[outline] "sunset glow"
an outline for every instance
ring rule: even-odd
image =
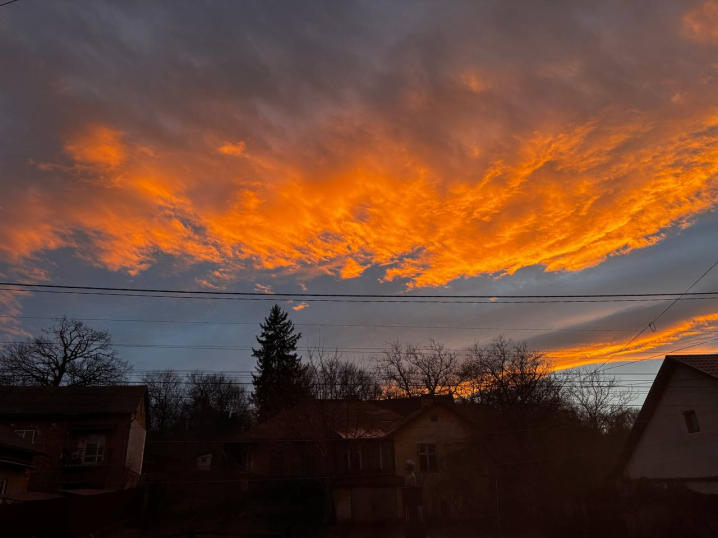
[[[136,24],[116,6],[105,5],[83,16],[74,47],[63,49],[69,61],[56,61],[63,31],[31,47],[13,23],[0,25],[6,69],[24,61],[26,82],[42,96],[26,98],[18,85],[7,87],[4,103],[39,103],[37,115],[19,105],[8,106],[8,124],[22,142],[7,148],[0,216],[0,272],[9,279],[50,282],[59,277],[57,257],[68,256],[94,274],[120,280],[182,278],[185,286],[219,289],[306,289],[319,281],[331,291],[418,293],[520,289],[550,283],[555,294],[561,276],[603,275],[607,262],[653,251],[710,219],[718,204],[717,2],[691,2],[645,16],[630,10],[613,20],[614,7],[601,14],[589,6],[577,6],[566,19],[527,6],[512,27],[491,26],[505,8],[476,8],[468,14],[417,6],[414,28],[379,24],[371,10],[344,19],[325,32],[297,31],[296,40],[268,37],[252,25],[231,31],[222,24],[225,7],[213,14],[214,28],[197,27],[189,38],[171,28],[185,28],[184,14],[159,10]],[[620,357],[684,342],[717,328],[715,309],[708,302],[671,320],[657,333],[645,334],[624,350],[620,338],[553,343],[558,367],[599,361],[620,350]],[[551,326],[564,327],[621,314],[618,308],[592,316],[582,311],[563,317]],[[652,283],[647,290],[684,289],[698,271],[689,266],[679,284]],[[320,309],[298,300],[290,307],[301,316],[323,316]],[[21,297],[6,295],[0,303],[16,316],[23,311]],[[656,33],[668,33],[659,53],[645,41]],[[442,34],[428,23],[441,16],[455,31]],[[229,51],[198,34],[231,38]],[[605,277],[606,288],[622,289],[622,279]],[[7,321],[6,332],[24,331],[19,323]],[[551,32],[545,33],[532,22],[537,16]],[[96,23],[115,39],[101,40]],[[296,68],[311,56],[313,69]],[[146,43],[140,55],[134,38]]]

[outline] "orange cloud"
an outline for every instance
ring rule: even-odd
[[[302,302],[298,304],[293,306],[292,305],[292,309],[296,311],[299,311],[309,307],[309,304],[305,302]]]
[[[240,142],[233,144],[229,142],[225,142],[223,145],[218,148],[218,151],[223,154],[233,156],[239,156],[243,155],[246,147],[245,141],[240,141]]]
[[[471,156],[463,174],[407,152],[409,147],[381,137],[347,150],[344,163],[315,172],[287,152],[265,152],[241,161],[208,160],[205,154],[174,153],[168,149],[153,151],[121,144],[131,137],[111,127],[90,126],[66,148],[74,161],[63,166],[96,165],[74,171],[78,187],[51,192],[28,187],[13,199],[0,250],[6,258],[19,260],[43,250],[72,247],[94,264],[135,274],[151,266],[160,254],[175,256],[179,263],[210,262],[227,275],[252,269],[314,274],[327,273],[353,279],[369,265],[384,267],[384,280],[405,280],[410,287],[440,286],[462,277],[511,274],[525,266],[539,265],[550,271],[577,271],[661,241],[672,228],[688,226],[697,216],[714,208],[718,199],[718,110],[701,111],[688,118],[653,121],[650,116],[607,110],[587,122],[524,139],[482,164]]]
[[[341,279],[348,279],[355,278],[361,275],[368,266],[363,266],[356,262],[353,258],[349,258],[340,272]]]
[[[718,313],[682,320],[669,327],[663,328],[657,332],[647,332],[633,342],[628,345],[623,341],[600,342],[551,352],[550,355],[556,368],[563,369],[586,364],[606,362],[610,358],[612,362],[616,362],[646,358],[645,352],[656,351],[656,355],[660,355],[660,349],[680,341],[687,346],[707,333],[713,333],[718,330]]]
[[[700,5],[699,7],[686,13],[683,18],[683,30],[688,37],[697,41],[706,42],[718,42],[718,3],[714,0],[709,0]]]
[[[117,130],[103,125],[88,125],[80,132],[70,137],[66,145],[65,149],[78,164],[104,166],[111,168],[116,168],[126,159],[126,150],[122,142],[122,134]]]

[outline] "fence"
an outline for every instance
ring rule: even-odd
[[[132,519],[140,516],[143,502],[143,488],[134,488],[130,489],[82,496],[71,496],[54,499],[32,501],[14,504],[0,504],[0,527],[3,536],[18,538],[35,538],[56,537],[69,538],[85,536],[102,530],[124,520]]]

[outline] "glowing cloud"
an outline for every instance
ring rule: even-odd
[[[229,142],[225,142],[224,145],[220,146],[218,149],[219,152],[225,155],[236,156],[242,156],[245,150],[246,146],[245,142],[241,141],[240,142],[233,144]]]
[[[686,13],[651,14],[677,33],[660,55],[651,47],[635,47],[632,28],[606,33],[604,45],[568,29],[563,20],[546,14],[546,23],[556,24],[556,42],[533,30],[517,37],[510,28],[484,42],[476,21],[500,19],[491,6],[477,6],[487,17],[447,13],[449,33],[425,54],[420,42],[389,35],[396,47],[349,51],[313,42],[321,32],[298,35],[299,47],[230,47],[204,50],[202,39],[178,58],[170,46],[147,49],[149,70],[162,65],[168,75],[145,87],[142,74],[133,73],[135,87],[117,87],[118,74],[78,62],[77,73],[64,64],[36,71],[52,105],[42,117],[55,119],[41,143],[21,146],[28,153],[3,180],[3,208],[0,214],[0,257],[12,265],[55,249],[70,248],[93,265],[136,274],[168,259],[180,266],[208,264],[206,283],[220,286],[237,275],[256,281],[264,276],[291,273],[304,282],[317,275],[336,275],[344,279],[365,277],[370,265],[383,281],[400,281],[411,287],[443,286],[459,278],[487,275],[497,278],[534,265],[549,271],[578,271],[660,242],[718,204],[718,103],[714,67],[708,62],[716,2],[708,2]],[[315,73],[294,72],[295,51],[323,51]],[[24,64],[41,64],[23,34],[5,33],[0,36],[25,54]],[[135,27],[117,35],[119,49],[134,58]],[[542,9],[526,3],[527,31]],[[168,40],[177,38],[171,24],[155,24]],[[93,47],[79,45],[62,50],[70,59],[80,52]],[[597,28],[612,22],[591,14]],[[45,55],[59,44],[43,43]],[[529,66],[524,63],[527,49],[534,55]],[[181,16],[169,9],[163,17]],[[228,77],[230,65],[239,71]]]
[[[688,12],[683,19],[683,24],[686,35],[690,38],[698,41],[709,42],[718,42],[718,3],[714,0],[710,0],[705,2],[697,8]]]
[[[708,314],[679,321],[669,327],[664,328],[656,333],[646,332],[639,338],[627,345],[625,341],[598,342],[587,346],[569,348],[549,353],[557,368],[567,368],[584,364],[609,362],[617,362],[647,358],[642,352],[657,350],[680,341],[687,345],[695,340],[701,340],[701,335],[718,331],[718,314]],[[661,353],[657,352],[658,358],[662,358]]]

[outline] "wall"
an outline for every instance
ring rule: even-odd
[[[146,437],[146,427],[145,404],[143,399],[139,405],[134,417],[132,419],[130,426],[127,445],[127,452],[125,464],[127,470],[137,476],[141,475]]]
[[[0,463],[0,481],[7,479],[7,485],[5,491],[5,495],[20,493],[27,491],[28,476],[27,478],[26,468],[15,465],[4,464]]]
[[[419,484],[423,487],[423,500],[425,513],[430,517],[455,516],[454,508],[465,505],[467,497],[472,497],[471,492],[465,492],[461,482],[462,468],[467,463],[461,456],[471,445],[471,441],[477,434],[476,429],[467,421],[440,405],[435,405],[427,410],[397,432],[394,436],[395,470],[398,475],[405,475],[404,465],[407,459],[413,460],[416,465],[415,473]],[[436,444],[437,462],[437,472],[421,472],[418,444]],[[397,504],[397,515],[401,516],[403,512],[400,495]],[[431,414],[437,414],[438,421],[433,423],[430,419]]]
[[[656,479],[718,477],[718,381],[683,365],[677,364],[650,421],[633,453],[626,470],[629,477],[635,479],[642,477]],[[695,410],[701,431],[693,434],[688,432],[683,413],[689,410]]]
[[[35,459],[36,468],[30,472],[28,491],[53,492],[69,488],[123,489],[127,484],[127,475],[125,467],[130,424],[130,415],[124,415],[84,415],[80,417],[24,417],[0,418],[0,422],[15,430],[35,430],[33,447],[48,454]],[[69,468],[62,465],[63,450],[67,447],[71,434],[69,426],[73,424],[108,425],[113,429],[107,433],[107,449],[112,451],[111,465],[98,467]],[[136,481],[130,481],[133,486]]]

